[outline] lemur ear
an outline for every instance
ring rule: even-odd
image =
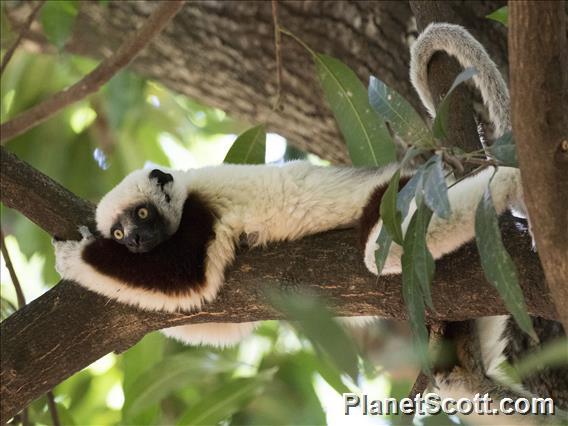
[[[149,179],[157,179],[157,183],[163,188],[166,184],[173,181],[173,177],[171,174],[163,172],[159,169],[155,169],[150,172]]]

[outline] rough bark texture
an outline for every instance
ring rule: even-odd
[[[197,313],[185,315],[143,311],[108,300],[69,282],[63,282],[1,323],[1,354],[0,421],[6,421],[38,396],[110,351],[124,351],[149,331],[183,323],[216,321],[237,322],[277,318],[281,317],[267,303],[265,291],[277,289],[289,292],[310,292],[324,297],[339,316],[376,315],[385,318],[406,319],[406,309],[401,296],[400,276],[374,277],[364,268],[361,251],[356,244],[356,234],[352,229],[322,234],[291,243],[276,244],[264,250],[252,250],[239,254],[235,264],[228,273],[227,282],[216,301]],[[73,237],[77,226],[91,210],[88,204],[1,148],[1,182],[16,182],[2,187],[2,202],[9,202],[13,208],[26,211],[35,222],[49,233],[59,232]],[[495,290],[486,283],[474,243],[470,243],[437,263],[436,278],[433,285],[433,298],[436,310],[428,315],[431,319],[453,321],[505,313],[505,309]],[[518,231],[512,217],[505,217],[504,224],[505,243],[518,267],[530,314],[554,319],[553,308],[543,283],[543,273],[528,236]],[[37,211],[28,208],[28,193],[40,207]],[[58,208],[59,203],[68,207],[64,210]],[[17,182],[28,182],[24,188]]]
[[[547,281],[563,325],[568,330],[568,219],[568,84],[568,50],[565,3],[555,1],[539,2],[511,2],[510,13],[511,90],[514,134],[517,142],[525,199],[540,257],[546,272]]]
[[[348,163],[347,152],[332,115],[324,101],[310,56],[287,36],[282,37],[283,80],[281,110],[274,113],[271,109],[276,91],[276,76],[271,5],[269,1],[210,1],[188,3],[175,19],[173,24],[154,41],[134,62],[133,67],[137,72],[157,80],[171,88],[208,104],[222,109],[232,116],[251,123],[266,122],[269,129],[286,137],[296,146],[337,163]],[[295,33],[315,50],[333,55],[348,64],[366,84],[370,75],[374,74],[403,95],[421,112],[425,114],[408,80],[409,43],[416,35],[416,25],[407,1],[390,1],[278,1],[279,24]],[[104,8],[97,2],[83,2],[76,26],[75,37],[68,47],[72,51],[92,56],[105,57],[120,44],[126,32],[132,30],[148,16],[155,5],[150,2],[111,2]],[[455,22],[465,25],[488,48],[491,55],[506,73],[507,60],[505,31],[500,24],[487,20],[484,16],[506,3],[502,1],[486,1],[474,2],[445,2],[455,15]]]

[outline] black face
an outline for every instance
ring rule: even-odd
[[[111,229],[111,238],[115,241],[127,247],[130,252],[137,253],[142,253],[150,251],[168,238],[167,224],[154,205],[150,203],[146,203],[131,207],[123,212]]]

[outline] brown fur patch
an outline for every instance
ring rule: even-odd
[[[388,187],[388,183],[375,188],[371,194],[364,208],[359,221],[360,237],[360,243],[362,248],[364,248],[368,239],[370,232],[379,219],[380,215],[380,205],[383,197]],[[399,183],[399,192],[411,178],[411,176],[407,177],[402,177],[401,175]]]
[[[110,239],[98,239],[86,246],[82,254],[83,260],[95,268],[98,272],[117,279],[132,287],[155,291],[169,295],[182,295],[199,288],[205,284],[205,265],[207,246],[214,236],[215,213],[197,193],[190,193],[184,204],[182,216],[178,230],[168,239],[149,252],[145,253],[132,253],[124,246]]]

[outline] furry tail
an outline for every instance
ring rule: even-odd
[[[426,28],[411,47],[410,78],[412,83],[432,117],[436,115],[434,102],[428,86],[428,64],[434,53],[438,51],[445,52],[455,57],[464,68],[475,67],[479,73],[472,78],[476,86],[480,91],[484,102],[488,109],[490,118],[495,128],[495,135],[500,136],[510,129],[510,102],[507,86],[500,72],[484,48],[467,30],[460,26],[446,23],[433,23]]]

